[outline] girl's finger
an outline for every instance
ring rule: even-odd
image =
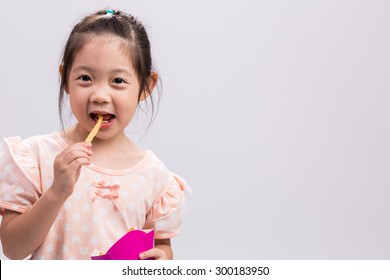
[[[163,251],[155,248],[148,250],[144,252],[142,252],[139,256],[141,260],[151,258],[158,259],[162,258],[164,254]]]
[[[73,161],[79,158],[84,158],[89,159],[90,157],[90,155],[83,151],[71,151],[64,155],[64,156],[62,160],[63,164],[67,165],[66,166],[70,165]]]
[[[89,159],[81,157],[78,158],[74,160],[69,164],[67,168],[68,168],[70,172],[77,172],[78,169],[83,165],[89,165],[91,163]]]
[[[64,158],[69,156],[69,154],[71,154],[77,151],[83,152],[89,155],[92,155],[93,153],[92,148],[91,150],[91,145],[88,144],[90,143],[86,143],[80,142],[82,143],[77,143],[69,147],[62,152]]]

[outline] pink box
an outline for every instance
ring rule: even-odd
[[[105,254],[91,256],[91,260],[139,260],[139,254],[150,249],[154,248],[154,230],[133,230],[128,232],[116,242],[110,248]]]

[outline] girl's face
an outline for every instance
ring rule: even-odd
[[[103,140],[113,139],[124,136],[124,130],[131,120],[136,110],[140,86],[134,69],[131,62],[131,57],[122,39],[114,36],[101,35],[89,39],[77,54],[75,58],[69,74],[69,81],[67,89],[69,95],[71,108],[74,115],[78,121],[76,129],[82,134],[88,134],[96,123],[98,114],[103,115],[103,123],[97,135],[97,138]]]

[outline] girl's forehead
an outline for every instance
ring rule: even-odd
[[[126,69],[134,75],[135,71],[130,50],[128,45],[125,40],[116,36],[94,36],[96,37],[87,38],[83,43],[81,48],[76,54],[70,71],[84,69],[88,69],[101,72],[109,71],[113,71],[113,69]]]
[[[74,62],[80,59],[93,59],[99,57],[103,59],[112,59],[116,60],[117,58],[121,59],[125,59],[132,64],[132,55],[130,49],[130,44],[123,39],[117,36],[111,35],[99,35],[95,36],[89,36],[85,39],[80,48],[75,54]]]
[[[84,49],[85,48],[93,48],[95,49],[108,46],[113,49],[116,49],[122,51],[126,51],[130,55],[129,50],[130,44],[124,40],[124,39],[114,35],[103,34],[101,35],[93,35],[89,36],[86,38],[84,43],[80,50]]]

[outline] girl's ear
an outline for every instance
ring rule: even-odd
[[[140,100],[141,101],[142,101],[149,97],[149,96],[153,91],[158,82],[158,76],[157,72],[152,72],[150,76],[147,80],[148,85],[147,83],[148,90],[144,90],[141,95]]]
[[[59,67],[59,73],[62,80],[63,68],[63,64],[60,64]],[[65,87],[65,92],[68,93],[68,89],[66,88]]]

